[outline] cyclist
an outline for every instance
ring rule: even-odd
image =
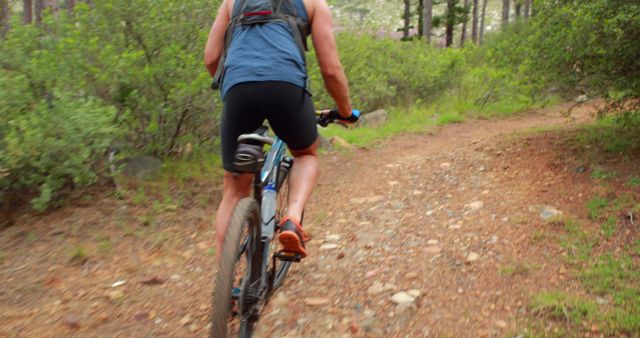
[[[254,25],[235,25],[239,16],[249,18],[271,12],[263,10],[247,13],[242,9],[259,7],[266,0],[224,0],[210,31],[205,51],[205,65],[214,78],[219,67],[224,67],[220,88],[224,107],[221,120],[221,141],[224,172],[223,195],[216,217],[216,245],[218,256],[221,252],[225,234],[233,209],[239,200],[250,195],[253,175],[236,173],[232,163],[238,145],[237,140],[239,135],[253,132],[267,119],[277,136],[287,144],[294,158],[294,164],[289,175],[289,195],[287,215],[281,222],[278,237],[284,251],[297,253],[306,258],[305,236],[301,223],[302,214],[319,174],[317,154],[318,138],[314,108],[307,86],[307,72],[304,51],[300,51],[300,39],[294,27],[282,22],[270,22]],[[268,0],[274,7],[289,6],[287,14],[292,15],[297,23],[308,24],[326,89],[333,98],[342,117],[348,118],[352,116],[352,111],[347,80],[339,59],[333,34],[333,22],[330,10],[325,0]],[[226,28],[233,23],[228,34]],[[220,65],[223,55],[227,56]]]

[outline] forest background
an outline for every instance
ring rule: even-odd
[[[39,211],[62,204],[72,192],[113,181],[113,161],[145,154],[187,173],[196,166],[200,173],[214,174],[219,171],[217,138],[221,99],[209,89],[210,78],[202,62],[203,46],[220,1],[189,0],[79,1],[24,0],[20,1],[1,0],[2,36],[0,40],[0,197],[4,211],[26,204]],[[541,0],[520,0],[329,1],[334,13],[339,52],[351,86],[354,105],[368,113],[384,107],[390,113],[390,123],[381,128],[361,128],[348,134],[332,129],[324,134],[344,136],[348,142],[361,143],[393,134],[424,129],[425,125],[457,122],[469,117],[489,117],[509,114],[563,100],[602,97],[609,103],[601,113],[623,133],[637,136],[640,125],[640,43],[640,4],[636,1],[610,0],[561,1]],[[324,90],[312,50],[309,68],[317,107],[332,107],[332,101]],[[117,158],[109,160],[114,148],[119,150]]]

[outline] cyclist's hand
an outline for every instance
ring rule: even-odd
[[[347,124],[353,124],[357,122],[359,120],[361,113],[359,110],[352,109],[351,114],[350,116],[345,117],[345,116],[341,114],[341,116],[339,120],[340,123]]]

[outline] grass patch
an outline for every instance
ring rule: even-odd
[[[608,171],[601,169],[596,169],[592,171],[591,176],[592,179],[606,180],[612,178],[617,177],[617,173],[614,171]]]
[[[630,154],[640,149],[640,136],[632,130],[623,129],[616,121],[615,117],[610,116],[601,119],[590,125],[582,127],[583,132],[578,136],[577,140],[584,145],[590,145],[609,153]]]
[[[615,233],[617,229],[617,218],[614,216],[609,216],[606,221],[606,222],[601,225],[601,230],[606,239],[610,239]]]
[[[500,267],[499,270],[500,275],[507,277],[518,276],[524,276],[528,275],[533,268],[532,266],[525,263],[516,262],[514,263]]]
[[[582,299],[560,291],[544,292],[534,295],[531,301],[531,310],[536,314],[551,317],[555,319],[567,321],[578,325],[587,320],[592,320],[599,313],[597,304],[595,302]]]
[[[588,202],[586,206],[588,210],[590,219],[595,220],[601,218],[603,213],[607,207],[609,203],[609,202],[606,198],[598,197],[594,197]]]
[[[81,264],[85,263],[88,259],[88,253],[86,249],[85,249],[81,246],[77,246],[72,249],[71,254],[70,261],[74,263],[78,263]]]
[[[629,178],[629,179],[627,183],[627,187],[628,186],[632,188],[639,187],[640,185],[640,177],[637,177],[636,176]]]
[[[613,309],[604,315],[604,320],[607,330],[610,334],[623,332],[627,333],[640,332],[640,267],[628,254],[623,254],[616,258],[612,253],[607,253],[595,259],[588,268],[580,274],[580,278],[584,285],[588,287],[591,291],[601,295],[608,296],[613,300]]]

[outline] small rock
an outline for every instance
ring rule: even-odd
[[[189,326],[189,330],[190,332],[194,332],[198,330],[199,328],[200,327],[196,324],[194,323]]]
[[[391,301],[396,304],[408,303],[412,303],[414,302],[416,297],[414,297],[410,294],[407,292],[398,292],[391,297]]]
[[[380,109],[373,112],[361,115],[361,118],[356,125],[359,126],[365,126],[373,128],[379,127],[383,125],[387,122],[388,117],[388,113],[384,109]]]
[[[425,192],[418,190],[416,190],[412,192],[412,195],[417,196],[419,196],[423,194]]]
[[[500,329],[503,329],[507,327],[507,322],[503,320],[498,320],[495,322],[495,326]]]
[[[191,315],[188,314],[182,318],[179,322],[180,325],[185,326],[191,323],[192,322],[192,318]]]
[[[329,241],[336,242],[341,240],[341,236],[337,234],[331,234],[326,236],[326,240]]]
[[[435,246],[439,244],[439,241],[434,239],[432,239],[428,241],[427,244],[427,245],[431,246]]]
[[[138,314],[134,315],[134,319],[137,321],[144,321],[148,319],[149,319],[149,314],[145,312],[141,312],[143,313],[136,313]]]
[[[349,201],[354,204],[372,204],[377,203],[382,201],[386,198],[385,197],[380,195],[376,195],[374,196],[358,198],[353,198]]]
[[[63,324],[71,328],[76,329],[80,327],[79,319],[73,314],[67,314],[63,316],[62,320]]]
[[[200,242],[197,244],[197,248],[203,251],[205,251],[209,249],[209,244],[206,242]]]
[[[365,273],[365,278],[370,278],[375,276],[379,274],[380,274],[381,270],[379,269],[374,269],[376,270],[372,270]]]
[[[468,263],[472,263],[477,261],[480,257],[480,255],[474,252],[470,252],[467,256],[466,260]]]
[[[126,283],[126,281],[124,280],[119,280],[115,282],[110,286],[113,288],[114,288],[125,285]]]
[[[420,276],[419,275],[417,272],[413,271],[409,272],[403,277],[408,280],[414,279]]]
[[[283,306],[289,302],[289,298],[282,292],[278,292],[276,296],[271,299],[270,303],[276,308]]]
[[[539,215],[541,219],[547,221],[553,219],[562,215],[561,211],[550,206],[543,206],[540,211]]]
[[[440,168],[444,169],[447,170],[445,169],[450,169],[452,165],[450,164],[452,163],[445,162],[440,164]]]
[[[358,324],[354,321],[350,324],[350,331],[352,334],[356,334],[359,330],[360,328]]]
[[[395,284],[391,283],[384,283],[383,287],[383,291],[393,291],[397,289],[397,286]]]
[[[181,281],[182,277],[180,275],[176,274],[175,274],[171,276],[170,276],[169,280],[173,282],[177,282]]]
[[[429,246],[424,249],[425,253],[433,255],[438,254],[441,252],[442,252],[442,248],[438,246]]]
[[[367,293],[371,295],[375,295],[383,292],[384,290],[384,285],[378,281],[376,281],[367,289]]]
[[[320,247],[320,251],[328,251],[333,250],[338,248],[338,245],[334,244],[324,244]]]
[[[105,312],[101,312],[97,317],[100,322],[106,322],[108,321],[110,317],[108,313]]]
[[[345,258],[346,254],[344,252],[340,252],[337,257],[338,260],[340,260],[344,258]]]
[[[159,285],[164,283],[165,282],[164,279],[161,278],[157,276],[153,276],[145,279],[141,282],[144,285]]]
[[[107,296],[111,301],[116,302],[123,298],[124,296],[124,292],[121,290],[115,290],[113,291],[107,292]]]
[[[320,306],[324,305],[329,304],[330,300],[327,298],[307,298],[304,300],[305,304],[306,304],[310,306]]]
[[[421,291],[417,289],[413,289],[406,292],[415,298],[417,298],[421,296]]]
[[[472,212],[476,212],[483,208],[484,207],[484,203],[481,201],[476,201],[465,205],[464,208],[464,209]]]

